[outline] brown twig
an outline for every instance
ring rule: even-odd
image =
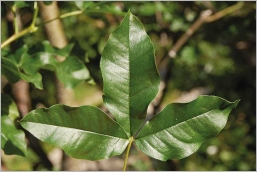
[[[244,3],[242,2],[238,2],[238,3],[225,9],[218,12],[212,15],[212,10],[209,9],[202,12],[200,16],[189,28],[178,40],[171,49],[168,54],[171,58],[175,58],[177,53],[193,34],[205,23],[207,23],[215,21],[225,16],[226,15],[242,8]],[[166,81],[167,75],[168,63],[170,60],[170,58],[164,58],[160,63],[159,68],[160,73],[161,77],[161,84],[160,89],[156,97],[151,103],[148,108],[147,116],[147,120],[149,120],[153,114],[154,114],[160,110],[159,108],[160,104],[161,103],[163,98],[163,94],[166,88]]]
[[[206,18],[208,18],[212,13],[212,11],[210,10],[206,10],[202,12],[200,16],[190,27],[178,40],[173,47],[169,52],[169,56],[172,58],[174,58],[176,55],[179,49],[181,49],[181,48],[193,34],[195,31],[199,29],[201,25],[205,22]]]
[[[33,32],[37,31],[38,27],[35,26],[35,24],[37,16],[38,10],[37,6],[33,6],[35,7],[35,11],[33,16],[33,20],[31,25],[25,29],[23,29],[20,33],[16,28],[15,30],[15,34],[14,34],[6,40],[1,44],[1,49],[3,48],[14,41],[23,36],[29,33],[33,33]],[[83,10],[78,10],[80,11],[75,11],[68,13],[56,16],[57,15],[54,15],[55,17],[48,20],[45,20],[45,22],[39,26],[45,25],[53,21],[68,17],[70,16],[79,15],[83,13]],[[35,4],[37,4],[36,1]],[[49,11],[48,14],[50,14]]]
[[[169,55],[171,58],[175,58],[177,53],[181,48],[196,31],[205,23],[207,23],[215,21],[223,17],[228,14],[238,10],[242,8],[244,6],[244,2],[238,2],[238,3],[216,13],[212,15],[212,10],[209,9],[202,12],[200,16],[189,28],[178,40],[174,45],[170,51],[169,50]]]
[[[244,6],[244,2],[238,2],[238,3],[234,5],[224,9],[225,10],[222,10],[210,16],[205,19],[205,23],[206,21],[207,23],[215,21],[223,17],[228,14],[238,10]]]

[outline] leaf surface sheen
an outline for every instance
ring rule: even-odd
[[[127,146],[128,142],[127,136],[121,127],[98,108],[92,106],[70,107],[63,105],[55,105],[48,109],[43,108],[32,111],[20,121],[21,125],[39,139],[45,142],[61,148],[69,155],[75,158],[95,160],[108,158],[108,157],[121,154]]]
[[[146,116],[146,111],[149,104],[157,94],[160,81],[158,72],[156,68],[155,62],[154,49],[149,37],[145,31],[140,21],[129,12],[128,12],[121,24],[111,35],[103,51],[100,65],[102,72],[104,84],[104,89],[103,87],[104,94],[103,99],[105,104],[108,109],[115,117],[117,121],[124,129],[129,136],[134,135],[142,124]]]
[[[135,141],[138,148],[148,155],[155,158],[160,160],[177,159],[181,159],[188,156],[197,151],[200,146],[202,142],[216,135],[225,127],[229,113],[236,107],[239,101],[229,102],[221,98],[214,96],[200,96],[195,100],[189,103],[176,103],[168,105],[158,114],[151,119],[146,124],[139,133]]]

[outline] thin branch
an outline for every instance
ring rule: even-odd
[[[178,40],[169,52],[169,57],[174,58],[180,49],[188,40],[193,34],[195,32],[200,28],[200,26],[206,23],[212,22],[217,20],[223,17],[228,14],[240,9],[243,7],[243,2],[238,2],[238,3],[225,9],[218,12],[212,15],[211,16],[212,11],[209,9],[202,12],[200,16],[190,27]],[[159,106],[162,101],[163,97],[163,93],[166,87],[166,83],[165,79],[167,74],[168,63],[170,60],[170,58],[164,58],[161,62],[159,69],[159,71],[164,71],[160,73],[162,78],[161,80],[162,82],[162,86],[156,97],[149,106],[149,109],[153,109],[147,112],[147,116],[148,114],[150,117],[154,110],[157,111],[159,110]]]
[[[37,2],[35,2],[34,5],[34,10],[35,10],[33,15],[33,19],[31,25],[25,29],[20,32],[14,34],[1,44],[1,49],[12,42],[25,35],[28,33],[32,33],[36,31],[37,31],[38,27],[35,27],[35,24],[38,13],[38,9]],[[15,32],[16,32],[16,28],[15,27]]]
[[[178,51],[187,41],[200,26],[205,22],[206,18],[210,16],[212,13],[212,11],[210,10],[206,10],[202,12],[200,16],[190,27],[178,40],[173,47],[169,52],[169,56],[172,58],[174,58],[176,55]]]
[[[30,24],[34,26],[33,27],[35,26],[37,17],[38,15],[39,7],[38,9],[38,4],[35,0],[34,5],[34,16],[33,14],[32,24]]]
[[[37,27],[35,27],[29,26],[29,27],[16,34],[15,34],[10,37],[5,41],[1,44],[1,49],[12,42],[25,35],[28,33],[31,33],[36,31],[37,29]]]
[[[169,52],[169,56],[172,58],[174,58],[180,49],[187,41],[193,34],[198,29],[199,29],[202,24],[212,22],[217,20],[225,16],[226,15],[242,8],[244,4],[244,2],[238,2],[238,3],[225,9],[218,12],[212,15],[212,11],[209,9],[202,12],[200,16],[190,27],[178,40],[173,47]]]
[[[35,1],[34,7],[35,11],[33,16],[33,20],[30,26],[20,32],[17,33],[8,38],[8,39],[1,44],[1,49],[3,48],[12,42],[25,35],[29,33],[33,33],[33,32],[37,31],[38,27],[35,27],[36,20],[38,13],[38,7],[36,2]],[[49,20],[44,23],[44,25],[54,20],[55,20],[68,17],[81,14],[84,12],[81,9],[80,11],[76,11],[68,13],[61,15],[60,16],[53,19]]]
[[[220,11],[205,19],[205,23],[206,21],[207,23],[215,21],[223,17],[228,14],[240,9],[241,8],[243,7],[244,3],[245,2],[238,2],[238,3],[225,9]]]
[[[13,21],[15,34],[17,34],[19,31],[18,24],[17,11],[16,5],[14,4],[11,9],[12,9],[12,11],[14,15],[14,20]]]
[[[83,10],[78,10],[80,11],[74,11],[69,13],[63,14],[57,17],[52,19],[45,22],[44,21],[44,25],[48,23],[53,21],[54,20],[60,19],[72,16],[82,14],[83,12]]]

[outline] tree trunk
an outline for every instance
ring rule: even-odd
[[[50,5],[46,5],[42,2],[39,2],[39,4],[40,10],[39,10],[41,17],[44,23],[51,20],[54,19],[56,20],[49,22],[45,25],[46,36],[47,34],[48,39],[52,45],[58,48],[62,48],[66,46],[67,45],[67,41],[62,24],[60,19],[56,19],[60,15],[59,9],[56,1],[53,1]],[[57,89],[57,99],[58,103],[63,104],[69,105],[67,100],[74,95],[72,90],[67,90],[64,86],[57,78],[57,76],[55,76],[56,85]],[[69,170],[66,164],[68,164],[68,161],[71,161],[71,158],[64,153],[64,151],[62,151],[62,156],[59,161],[62,164],[58,164],[61,166],[61,170],[65,171]],[[64,58],[62,57],[57,56],[56,59],[60,62],[64,60]]]
[[[62,48],[66,46],[67,45],[67,41],[66,37],[64,33],[63,27],[60,19],[57,19],[50,22],[45,25],[45,29],[48,39],[52,45],[58,48]],[[41,1],[39,4],[40,9],[39,11],[43,22],[46,22],[56,18],[60,15],[59,9],[56,1],[53,1],[50,5],[46,5]],[[65,89],[64,85],[55,77],[56,79],[57,93],[57,97],[58,103],[65,104],[66,104],[65,98],[68,97],[64,95],[70,94],[68,96],[71,96],[72,92],[69,90]],[[56,59],[60,62],[64,60],[64,58],[57,55]]]

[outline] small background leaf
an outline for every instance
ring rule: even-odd
[[[51,5],[52,3],[52,1],[43,1],[45,5]]]
[[[7,94],[3,93],[1,93],[1,101],[2,99],[1,106],[1,147],[7,155],[14,155],[12,154],[24,156],[26,155],[26,146],[25,135],[23,131],[16,128],[15,123],[16,125],[16,121],[19,116],[18,110],[15,103],[14,102]]]
[[[44,69],[57,72],[57,76],[62,83],[64,83],[66,88],[73,88],[83,81],[85,80],[93,82],[88,70],[84,63],[76,57],[69,55],[74,45],[73,43],[69,44],[65,47],[61,49],[55,48],[51,45],[49,41],[43,41],[29,48],[25,44],[16,50],[13,54],[9,52],[9,53],[5,52],[8,59],[4,59],[3,67],[3,72],[11,81],[9,82],[18,82],[17,77],[21,77],[24,81],[30,82],[34,84],[36,88],[41,89],[43,88],[42,83],[42,77],[38,70]],[[62,62],[58,62],[55,58],[55,56],[60,56],[66,59]],[[19,75],[19,70],[23,71]],[[17,67],[14,65],[16,63]]]
[[[11,98],[10,96],[4,93],[1,93],[1,116],[7,115],[8,116],[9,116],[12,121],[16,120],[19,116],[19,113],[17,107],[15,103]]]
[[[94,4],[97,2],[87,1],[88,2],[82,1],[74,1],[75,5],[80,9],[83,9],[84,10],[91,7],[93,7],[97,4]]]
[[[61,81],[65,84],[66,88],[73,88],[77,85],[83,80],[87,80],[90,79],[90,75],[88,70],[85,66],[79,59],[74,56],[68,56],[65,61],[55,65],[57,69],[57,75],[60,80]]]
[[[103,2],[98,2],[96,3],[95,1],[95,5],[89,4],[91,5],[87,7],[89,8],[83,12],[88,15],[92,13],[103,13],[116,15],[125,17],[124,16],[126,15],[126,12],[122,12],[124,11],[115,5],[113,4],[108,3],[110,2],[105,2],[101,1]]]
[[[31,5],[27,2],[23,1],[15,1],[15,3],[14,3],[17,8],[22,8],[30,6]]]
[[[42,76],[38,73],[36,73],[32,75],[25,75],[27,74],[20,73],[21,78],[25,81],[28,82],[32,83],[34,84],[36,88],[41,89],[43,89],[42,78]]]
[[[19,70],[18,69],[16,65],[10,60],[6,58],[2,57],[1,60],[1,72],[6,78],[10,83],[14,83],[18,81],[20,78]]]
[[[12,154],[24,156],[26,155],[26,148],[25,135],[23,131],[16,128],[12,120],[7,116],[1,116],[1,138],[5,139],[1,143],[1,147],[7,155],[14,155]]]

